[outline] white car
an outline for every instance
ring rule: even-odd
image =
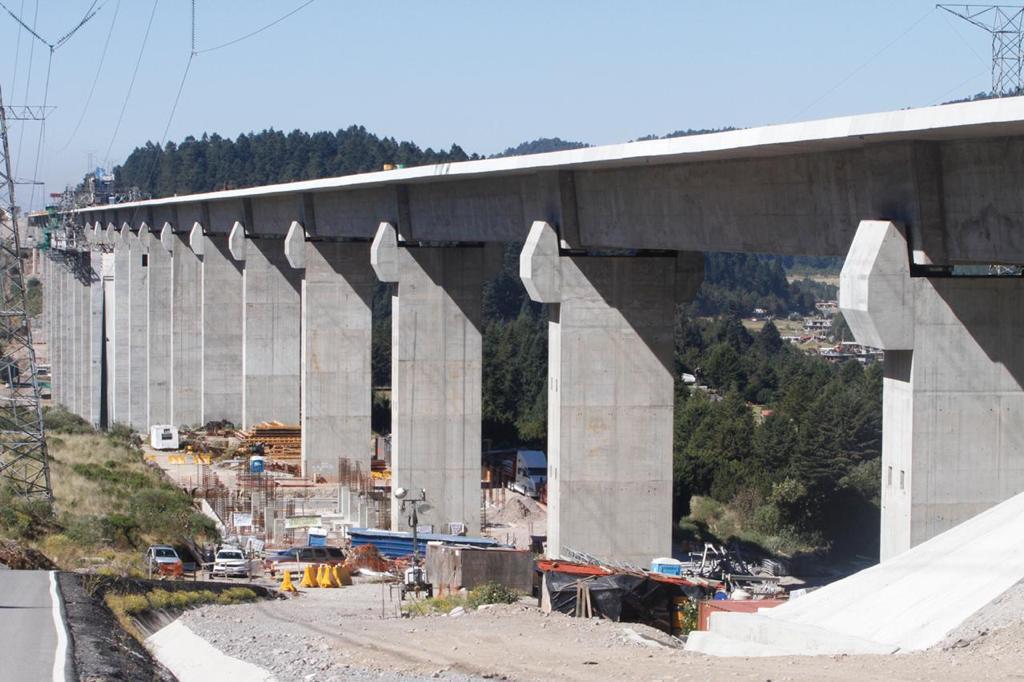
[[[249,561],[241,550],[236,548],[225,548],[217,552],[211,572],[211,576],[236,577],[250,577],[250,568]]]

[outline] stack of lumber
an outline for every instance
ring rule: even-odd
[[[301,460],[301,429],[299,425],[282,423],[277,421],[258,423],[248,431],[239,433],[245,449],[257,443],[262,443],[264,447],[264,454],[271,461],[297,463]]]

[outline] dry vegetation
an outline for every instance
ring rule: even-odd
[[[216,532],[211,521],[195,510],[187,496],[164,479],[160,471],[146,464],[128,429],[116,427],[105,434],[97,433],[86,424],[60,408],[47,410],[48,442],[55,502],[53,511],[40,502],[26,502],[13,497],[9,491],[0,491],[0,534],[36,547],[64,569],[93,568],[122,575],[141,573],[142,549],[150,543],[176,543],[185,537],[214,538]]]

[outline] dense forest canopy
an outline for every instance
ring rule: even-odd
[[[118,185],[123,188],[138,187],[145,196],[160,197],[329,177],[378,170],[385,164],[412,166],[470,160],[479,157],[467,154],[454,143],[447,151],[424,150],[411,142],[376,136],[360,125],[334,132],[322,131],[311,134],[296,130],[287,134],[272,129],[240,135],[234,140],[214,134],[186,138],[179,145],[169,141],[163,148],[151,142],[132,151],[123,164],[114,169]]]
[[[839,259],[709,252],[704,283],[693,303],[679,307],[677,318],[677,390],[674,445],[675,506],[678,519],[689,513],[691,500],[711,500],[742,521],[743,535],[773,549],[829,547],[847,552],[873,553],[877,546],[881,424],[881,371],[878,365],[865,368],[855,362],[833,366],[786,343],[772,322],[752,334],[739,321],[759,307],[771,314],[813,313],[815,300],[836,298],[835,286],[795,275],[838,272]],[[241,135],[233,140],[210,134],[161,147],[151,143],[136,149],[116,171],[118,182],[157,197],[379,170],[385,164],[419,165],[481,158],[453,145],[444,152],[374,135],[362,127],[354,126],[335,132],[266,131]],[[506,244],[501,272],[485,285],[483,300],[483,433],[490,445],[544,445],[546,433],[547,314],[544,306],[529,301],[518,275],[519,244]],[[390,311],[392,287],[381,284],[374,299],[373,376],[377,387],[390,385]],[[501,155],[540,153],[588,146],[581,142],[544,138],[507,148]],[[389,425],[386,391],[374,397],[374,429],[386,431]],[[695,375],[702,388],[683,384],[683,373]],[[668,136],[717,132],[686,130]]]

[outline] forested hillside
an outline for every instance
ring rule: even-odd
[[[360,125],[333,132],[323,131],[312,134],[296,130],[288,134],[271,129],[256,133],[243,134],[233,141],[216,134],[185,138],[179,145],[169,141],[163,148],[151,143],[135,149],[121,166],[114,168],[118,185],[124,188],[137,187],[147,196],[158,197],[311,179],[380,170],[385,163],[410,166],[468,160],[474,158],[454,144],[446,151],[423,149],[411,142],[377,137]]]
[[[835,286],[805,279],[789,282],[786,275],[837,273],[839,259],[782,257],[748,254],[706,254],[706,279],[694,303],[679,308],[676,361],[677,376],[694,373],[705,389],[677,384],[674,472],[677,517],[686,517],[694,499],[701,508],[681,525],[681,533],[750,539],[774,550],[827,547],[872,555],[877,547],[881,396],[881,373],[878,365],[865,369],[858,364],[830,365],[785,343],[772,323],[753,336],[739,321],[758,307],[776,315],[813,312],[815,298],[835,298]],[[118,182],[158,196],[378,170],[386,163],[411,165],[474,159],[455,144],[447,151],[424,150],[412,143],[378,137],[356,126],[333,133],[263,131],[231,140],[211,134],[159,148],[152,144],[136,149],[117,171]],[[517,273],[520,244],[507,244],[501,272],[485,285],[483,319],[483,437],[493,445],[544,445],[546,430],[547,313],[544,307],[529,301]],[[375,386],[390,385],[390,287],[381,284],[374,301],[373,371]],[[582,147],[586,144],[545,137],[504,150],[503,155],[537,153]],[[386,392],[375,396],[374,427],[385,431],[389,427]],[[675,136],[709,131],[680,131]]]

